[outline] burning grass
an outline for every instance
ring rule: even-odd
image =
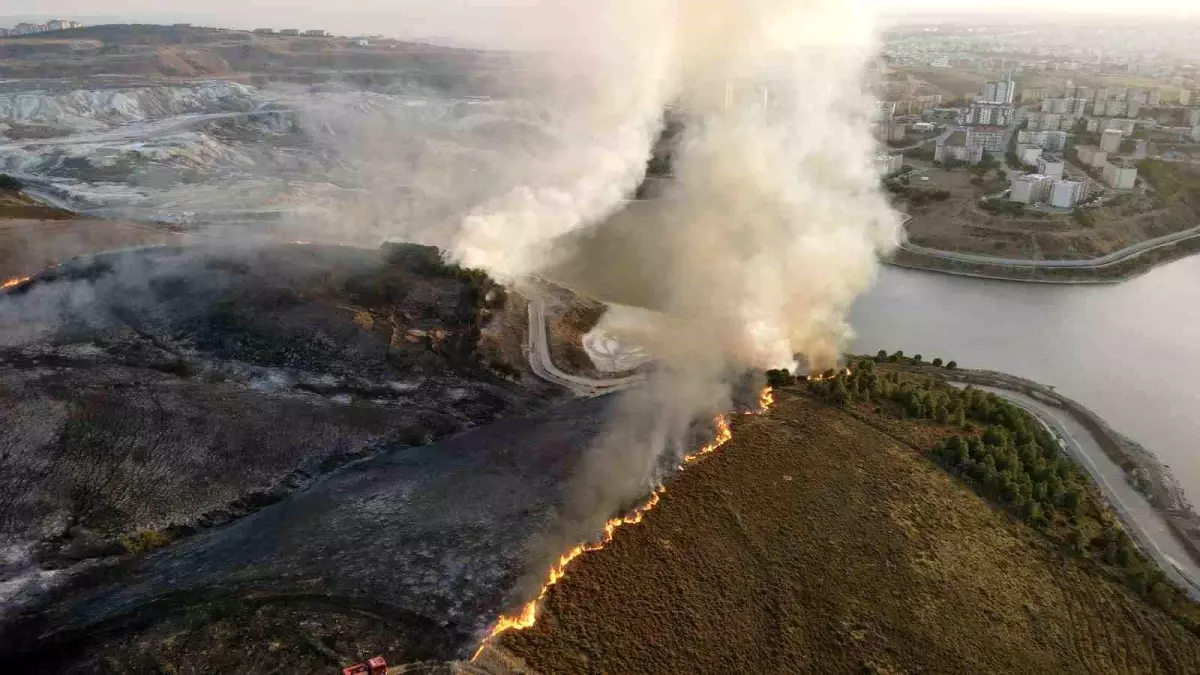
[[[3,283],[0,283],[0,291],[16,287],[30,279],[30,277],[26,276],[24,277],[13,277],[4,281]]]
[[[1098,571],[1067,556],[1037,531],[990,506],[921,454],[845,412],[786,391],[770,415],[745,417],[722,452],[680,474],[642,527],[633,528],[572,567],[541,599],[538,621],[529,629],[507,632],[497,640],[499,650],[542,673],[915,672],[1185,672],[1200,660],[1200,639]]]
[[[666,490],[666,486],[658,486],[650,495],[646,502],[624,516],[610,519],[605,523],[602,534],[597,541],[578,544],[559,556],[559,560],[551,566],[546,580],[536,597],[523,605],[518,613],[501,615],[471,658],[476,659],[498,638],[508,631],[529,629],[536,624],[539,614],[539,608],[553,586],[566,576],[567,566],[585,553],[599,551],[612,542],[618,529],[626,525],[641,524],[647,513],[657,506]],[[714,420],[716,432],[714,439],[694,452],[684,456],[680,470],[715,452],[734,438],[728,417],[724,415],[717,415]],[[749,411],[749,414],[767,412],[774,401],[772,389],[767,386],[760,394],[758,411]]]

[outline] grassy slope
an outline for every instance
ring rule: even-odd
[[[55,220],[69,219],[77,216],[70,212],[43,204],[18,191],[0,188],[0,219],[32,219]]]
[[[734,440],[717,454],[680,475],[644,525],[624,531],[610,546],[583,559],[549,595],[542,620],[532,629],[505,635],[502,645],[541,672],[1015,672],[1187,672],[1200,662],[1200,640],[1123,588],[1065,556],[1034,530],[995,510],[911,448],[843,412],[787,392],[770,415],[736,420]],[[914,433],[934,439],[938,432],[927,427]]]

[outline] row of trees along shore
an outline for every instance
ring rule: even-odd
[[[930,365],[949,370],[958,368],[954,360],[943,364],[939,358],[926,364],[919,354],[908,358],[901,351],[891,354],[881,351],[874,359],[860,358],[846,370],[830,371],[804,381],[807,391],[822,401],[843,408],[864,419],[884,414],[941,429],[940,440],[926,450],[928,457],[946,471],[960,479],[989,502],[1032,526],[1060,546],[1065,552],[1114,577],[1144,599],[1167,612],[1200,636],[1200,608],[1167,580],[1165,574],[1141,552],[1101,500],[1083,469],[1065,453],[1057,438],[1029,412],[999,396],[970,386],[961,388],[950,385],[934,371],[915,372],[907,366]],[[768,371],[768,383],[776,387],[792,385],[798,380],[786,371]]]

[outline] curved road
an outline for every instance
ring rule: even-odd
[[[1091,434],[1067,412],[1041,402],[1030,396],[1001,388],[975,385],[979,389],[1004,397],[1032,414],[1057,437],[1070,454],[1086,469],[1118,515],[1125,528],[1146,555],[1154,560],[1161,569],[1194,600],[1200,600],[1200,566],[1192,558],[1158,511],[1150,505],[1147,499],[1130,485],[1123,470],[1106,455]]]
[[[900,248],[914,253],[961,262],[1009,267],[1030,268],[1100,268],[1120,263],[1149,251],[1200,236],[1200,225],[1182,231],[1143,241],[1102,256],[1090,259],[1056,260],[1039,260],[997,257],[977,254],[961,253],[929,248],[909,243],[902,243]]]
[[[1090,433],[1067,412],[1045,404],[1025,394],[995,387],[974,385],[1003,397],[1028,411],[1058,438],[1063,446],[1087,471],[1143,553],[1154,560],[1173,582],[1185,590],[1192,599],[1200,601],[1200,567],[1183,546],[1162,515],[1127,481],[1125,471],[1110,459]],[[563,372],[553,364],[550,354],[544,297],[534,284],[527,284],[521,292],[529,302],[529,361],[531,369],[538,377],[568,389],[581,397],[594,397],[634,386],[646,378],[641,374],[620,378],[598,380]]]
[[[534,283],[524,284],[519,292],[528,300],[528,322],[529,328],[528,357],[531,370],[540,378],[563,387],[582,397],[593,397],[624,389],[640,383],[646,379],[644,375],[638,374],[625,377],[599,380],[567,373],[557,368],[551,359],[548,335],[548,325],[545,310],[545,299]]]

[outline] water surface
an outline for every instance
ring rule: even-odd
[[[874,288],[856,301],[851,320],[859,336],[852,349],[861,354],[882,349],[958,361],[960,366],[1004,371],[1051,385],[1097,412],[1118,430],[1157,454],[1173,471],[1195,504],[1200,501],[1200,314],[1200,256],[1169,264],[1123,284],[1099,286],[1051,285],[983,280],[889,267],[882,270]]]

